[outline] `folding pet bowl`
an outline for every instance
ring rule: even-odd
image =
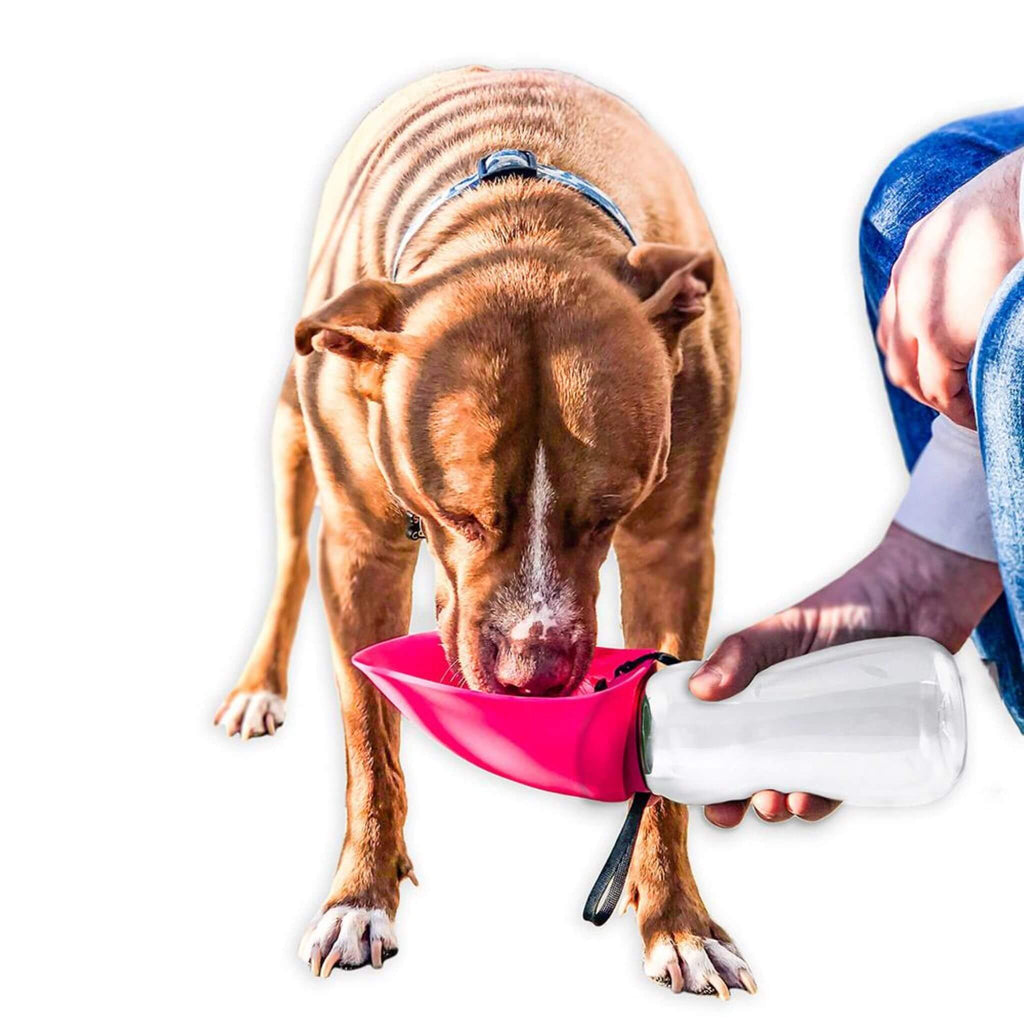
[[[458,755],[497,775],[544,790],[604,801],[622,801],[647,788],[639,765],[637,726],[642,684],[654,667],[648,659],[616,677],[616,668],[652,652],[644,650],[597,648],[583,683],[571,697],[529,697],[473,691],[454,679],[437,633],[429,632],[389,640],[358,652],[352,660],[401,712]]]

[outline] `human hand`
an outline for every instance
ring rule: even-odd
[[[997,565],[946,549],[893,524],[877,548],[841,577],[799,603],[725,639],[690,679],[692,694],[704,700],[722,700],[743,690],[757,673],[775,663],[822,648],[872,637],[915,634],[933,639],[956,652],[998,596],[1002,586]],[[721,827],[738,826],[751,802],[760,818],[777,823],[795,815],[809,821],[822,819],[839,805],[837,801],[805,793],[782,793],[766,789],[745,800],[709,805],[704,812],[709,821]]]
[[[986,307],[1006,275],[1024,256],[1019,210],[1020,178],[1023,151],[1019,150],[998,161],[957,190],[912,228],[891,273],[890,283],[880,305],[877,341],[886,358],[886,372],[892,383],[963,426],[976,427],[966,370]]]

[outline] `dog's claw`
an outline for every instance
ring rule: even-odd
[[[319,971],[313,971],[314,975],[324,978],[328,977],[341,958],[341,950],[336,943],[324,961]]]
[[[285,714],[285,703],[283,698],[278,694],[268,690],[234,692],[219,708],[214,718],[214,726],[223,724],[227,736],[241,735],[243,740],[262,735],[273,735],[284,722]]]
[[[375,968],[380,968],[385,960],[395,955],[398,948],[391,919],[384,909],[370,909],[339,904],[323,910],[306,931],[299,947],[299,957],[308,963],[314,976],[328,977],[336,966],[349,971],[370,964]]]
[[[742,988],[752,994],[758,990],[748,966],[732,944],[716,939],[681,932],[673,934],[664,933],[651,941],[644,961],[645,971],[651,979],[669,987],[676,993],[686,991],[697,994],[715,995],[720,999],[729,1000],[731,988]]]
[[[667,970],[669,975],[672,991],[677,994],[683,991],[684,983],[681,968],[677,959],[671,959],[667,965]]]

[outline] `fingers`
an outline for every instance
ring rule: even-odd
[[[966,389],[954,398],[940,411],[951,420],[959,425],[977,431],[977,422],[973,402],[969,393]]]
[[[924,400],[917,390],[917,354],[918,342],[915,334],[908,329],[897,299],[895,282],[897,278],[899,262],[893,270],[890,283],[879,306],[876,341],[884,357],[886,375],[893,385],[907,391],[920,402]]]
[[[786,803],[789,810],[792,814],[804,820],[812,822],[818,821],[827,816],[839,807],[840,801],[805,793],[792,793],[787,796]]]
[[[709,822],[717,827],[725,829],[733,828],[740,824],[750,803],[750,799],[743,801],[730,801],[706,806],[704,810],[705,817]]]
[[[772,790],[765,790],[744,801],[732,801],[709,805],[704,810],[705,817],[711,824],[724,829],[734,828],[742,822],[748,806],[752,805],[756,814],[761,820],[771,823],[783,822],[794,817],[810,822],[816,822],[829,815],[840,805],[840,801],[805,793],[786,794]]]
[[[937,336],[933,330],[922,326],[919,317],[912,316],[913,328],[906,317],[901,315],[894,287],[891,283],[879,307],[876,341],[885,358],[885,373],[893,385],[905,391],[918,401],[935,409],[962,426],[976,429],[976,419],[968,386],[966,366],[951,355],[954,349],[950,341]]]
[[[905,329],[897,306],[886,337],[885,360],[885,373],[893,385],[905,391],[918,401],[926,404],[920,388],[918,376],[918,340],[916,336]]]
[[[773,823],[787,820],[793,816],[787,805],[787,798],[785,794],[770,789],[756,793],[753,797],[751,802],[756,813],[762,820]]]
[[[918,341],[915,335],[906,329],[897,301],[895,286],[891,281],[879,307],[876,341],[885,358],[885,373],[892,384],[908,393],[918,401],[925,402],[918,383]]]
[[[752,628],[726,638],[689,680],[689,688],[694,695],[703,700],[720,700],[732,696],[745,688],[756,674],[765,658],[764,643],[758,643]]]
[[[876,333],[876,341],[882,353],[887,355],[890,345],[890,340],[892,336],[896,310],[895,291],[891,283],[879,305],[878,322]]]
[[[890,338],[885,367],[887,376],[892,383],[923,404],[935,409],[960,425],[976,430],[976,422],[973,404],[968,386],[966,367],[952,362],[938,348],[934,342],[895,334]]]
[[[957,362],[944,352],[933,341],[920,345],[917,357],[917,370],[920,389],[925,403],[961,425],[974,429],[976,425],[973,404],[968,386],[966,365]]]
[[[725,639],[689,680],[689,688],[694,695],[703,700],[720,700],[734,695],[744,689],[757,673],[771,665],[805,652],[809,643],[807,626],[803,614],[797,609],[789,609]]]

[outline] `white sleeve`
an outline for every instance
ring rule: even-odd
[[[941,415],[934,419],[931,438],[921,454],[911,474],[908,491],[895,516],[895,522],[910,531],[946,548],[980,559],[995,562],[997,558],[993,539],[984,471],[977,432],[960,426]]]

